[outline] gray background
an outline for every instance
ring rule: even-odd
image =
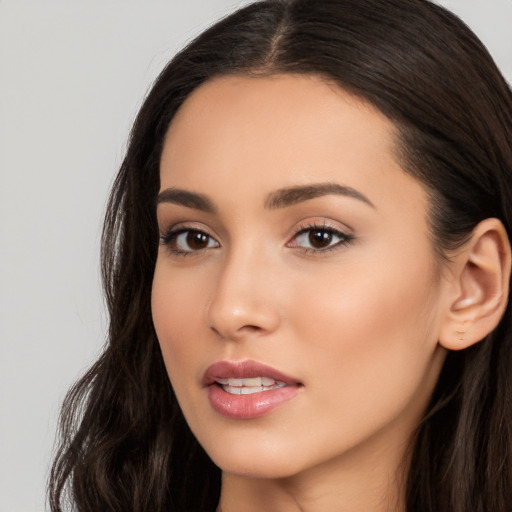
[[[0,512],[34,512],[44,510],[45,483],[53,443],[59,405],[69,385],[94,360],[103,342],[106,323],[98,274],[101,221],[110,184],[122,158],[128,130],[148,86],[173,53],[212,21],[244,3],[231,0],[38,0],[0,0]],[[508,79],[512,79],[512,0],[448,0],[441,2],[459,14],[484,40]]]

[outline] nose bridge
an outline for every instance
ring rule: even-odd
[[[211,329],[224,338],[238,338],[249,333],[267,333],[273,331],[279,323],[279,313],[270,288],[273,281],[272,275],[274,270],[269,258],[258,248],[247,244],[233,248],[228,252],[219,270],[215,288],[210,301],[208,314]]]

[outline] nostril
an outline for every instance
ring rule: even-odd
[[[218,337],[225,339],[239,339],[245,336],[258,336],[265,333],[273,332],[279,326],[279,319],[278,308],[263,297],[254,297],[242,292],[237,292],[232,283],[226,282],[223,290],[217,291],[212,301],[208,306],[206,319],[209,326]],[[227,289],[231,283],[231,289]]]
[[[263,331],[263,329],[256,325],[245,325],[232,332],[226,332],[224,333],[220,330],[214,326],[211,326],[212,331],[219,337],[228,339],[231,338],[237,338],[245,334],[252,334],[257,333]]]
[[[246,330],[251,332],[263,330],[259,327],[254,325],[246,325],[241,328],[241,330]]]

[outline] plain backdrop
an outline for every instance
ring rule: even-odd
[[[129,128],[151,82],[176,50],[216,19],[248,1],[218,0],[0,0],[0,512],[37,512],[45,510],[45,485],[55,434],[58,409],[68,387],[97,356],[104,340],[106,323],[99,279],[99,238],[105,203],[111,182],[122,159]],[[512,79],[512,0],[448,0],[441,2],[459,14],[482,38],[508,79]]]

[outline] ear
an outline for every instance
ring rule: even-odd
[[[490,218],[479,223],[473,231],[471,238],[464,247],[451,258],[447,283],[447,303],[446,312],[441,325],[439,343],[448,350],[461,350],[480,341],[497,326],[505,310],[508,298],[511,267],[511,252],[510,243],[504,226],[498,219]]]

